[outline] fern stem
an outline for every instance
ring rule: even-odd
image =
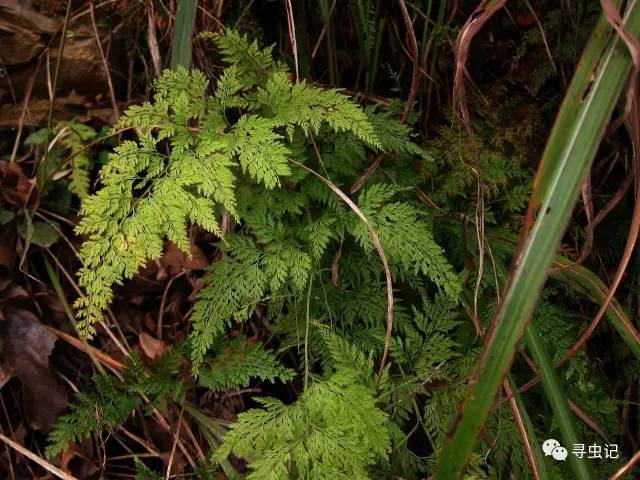
[[[306,390],[308,386],[308,380],[310,371],[309,366],[308,344],[309,334],[310,312],[311,294],[313,282],[313,274],[311,274],[309,280],[309,285],[307,294],[306,305],[306,322],[305,329],[304,352],[304,361],[305,367],[304,374],[304,390]]]

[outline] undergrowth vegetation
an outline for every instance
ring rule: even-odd
[[[119,144],[100,173],[101,188],[82,203],[82,219],[76,230],[87,237],[80,253],[84,265],[77,275],[85,293],[76,303],[79,331],[90,338],[112,297],[112,287],[134,276],[144,264],[161,256],[166,239],[190,255],[188,225],[195,225],[219,237],[220,258],[210,266],[190,316],[192,331],[182,347],[175,346],[148,372],[135,356],[125,365],[123,384],[108,376],[94,377],[95,393],[79,393],[77,403],[52,432],[48,453],[51,457],[96,430],[116,427],[143,405],[140,393],[149,396],[146,411],[164,401],[185,402],[184,394],[198,385],[217,393],[251,386],[255,380],[291,385],[285,401],[272,396],[255,396],[255,406],[237,416],[206,461],[223,462],[231,455],[248,461],[249,478],[383,478],[390,475],[411,478],[431,470],[479,351],[476,337],[468,334],[470,294],[462,288],[474,271],[448,257],[436,238],[444,237],[439,218],[419,200],[422,183],[436,181],[432,200],[452,206],[476,181],[455,157],[472,155],[460,142],[461,131],[446,126],[426,148],[415,143],[415,134],[392,113],[358,105],[342,93],[291,81],[284,65],[274,60],[271,52],[233,31],[214,38],[229,65],[212,87],[198,70],[167,71],[156,81],[153,101],[129,108],[114,128],[133,128],[138,139]],[[482,149],[487,199],[502,199],[491,210],[493,221],[521,210],[530,190],[531,176],[523,151],[534,130],[525,123],[503,131]],[[470,475],[501,477],[507,470],[524,479],[529,468],[511,409],[499,405],[485,430],[486,439],[471,463]],[[585,412],[611,434],[620,433],[610,415],[617,408],[591,376],[584,356],[575,357],[564,375]],[[536,321],[557,356],[575,341],[574,317],[553,300],[552,288],[537,310]],[[369,229],[376,233],[389,264],[394,293],[393,330],[388,365],[378,365],[385,345],[386,292],[385,273]],[[371,155],[384,154],[393,166],[371,176],[356,195],[356,208],[343,201],[336,191],[349,191]],[[481,283],[484,322],[489,320],[497,285],[488,274]],[[554,422],[537,417],[540,436],[553,435]],[[444,241],[452,251],[462,251],[462,237],[448,235]],[[186,381],[179,354],[191,361],[191,379]],[[512,251],[493,259],[505,268]],[[219,227],[222,216],[228,219],[225,233]]]
[[[423,54],[420,90],[413,105],[372,95],[378,86],[406,99],[406,82],[380,57],[391,34],[384,2],[346,1],[348,14],[358,22],[349,37],[359,50],[341,69],[332,2],[320,1],[324,45],[300,45],[293,65],[285,47],[264,46],[259,28],[225,28],[200,34],[196,41],[201,51],[214,52],[223,66],[200,62],[196,68],[167,68],[153,81],[148,101],[130,104],[108,132],[70,119],[31,133],[23,146],[47,153],[33,175],[43,178],[35,202],[11,199],[0,206],[0,226],[23,240],[25,250],[38,248],[37,262],[55,293],[62,328],[55,334],[90,357],[93,372],[77,384],[60,373],[75,392],[46,439],[37,439],[47,461],[56,464],[93,444],[108,478],[111,450],[127,461],[128,474],[141,480],[162,478],[297,479],[418,479],[432,476],[500,303],[532,193],[537,161],[563,91],[552,82],[568,81],[599,9],[597,2],[580,2],[569,22],[558,5],[542,17],[517,15],[512,22],[529,28],[520,38],[496,40],[511,56],[467,98],[473,114],[467,126],[434,84],[450,81],[438,60],[457,32],[444,2],[416,2],[414,14],[425,27],[415,31]],[[616,444],[618,456],[591,463],[594,478],[607,478],[627,462],[637,448],[637,408],[639,358],[606,325],[590,349],[581,349],[557,370],[582,444]],[[541,370],[524,347],[519,350],[466,469],[465,479],[575,478],[571,465],[537,453],[544,475],[532,473],[532,457],[547,438],[563,439],[564,432],[542,386],[528,384]],[[554,266],[580,261],[582,270],[555,270],[542,291],[532,322],[552,362],[558,362],[576,342],[606,294],[606,287],[588,267],[606,277],[624,244],[623,231],[604,242],[590,229],[594,214],[590,186],[582,191],[586,214],[576,211]],[[628,203],[606,181],[628,173],[621,159],[632,155],[626,136],[614,133],[602,156],[620,161],[615,171],[601,160],[593,170],[605,177],[596,204],[620,196],[610,211],[624,220],[599,218],[611,230],[628,228]],[[612,304],[614,321],[627,322],[637,308],[637,280],[623,287],[627,301]],[[51,246],[66,239],[72,253],[57,256]],[[338,88],[344,70],[354,77],[353,90]],[[310,64],[317,53],[327,70],[314,76]],[[63,234],[66,224],[78,240],[78,248]],[[508,393],[526,384],[514,401]],[[77,203],[78,216],[65,222]],[[126,338],[140,344],[130,349]]]

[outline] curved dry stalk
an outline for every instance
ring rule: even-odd
[[[399,2],[405,26],[409,40],[410,51],[413,63],[412,78],[409,94],[407,99],[407,103],[403,112],[401,122],[406,123],[416,97],[421,76],[419,52],[418,46],[412,21],[406,6],[405,0],[399,0]]]
[[[296,83],[300,82],[299,69],[298,52],[296,34],[295,20],[293,14],[293,8],[291,0],[286,0],[286,7],[287,21],[291,45],[293,53],[294,59],[294,63],[296,78]]]
[[[361,209],[343,192],[332,182],[310,168],[290,158],[289,161],[305,170],[315,176],[328,186],[331,190],[343,200],[349,207],[363,222],[368,230],[375,248],[382,262],[385,275],[386,290],[387,296],[387,310],[386,314],[387,320],[385,342],[379,369],[376,379],[376,385],[380,380],[388,358],[392,335],[393,325],[393,310],[394,300],[391,274],[388,262],[379,238],[377,233]]]
[[[469,111],[466,99],[466,87],[465,78],[468,74],[466,67],[472,40],[490,18],[505,5],[507,0],[483,0],[478,6],[462,27],[456,39],[455,51],[456,61],[453,91],[453,103],[469,137],[470,146],[475,158],[475,165],[473,169],[477,179],[476,233],[478,248],[478,269],[476,282],[474,290],[472,321],[478,335],[482,337],[484,333],[478,317],[478,299],[480,286],[484,270],[484,190],[483,175],[473,129],[471,125]]]
[[[634,454],[634,455],[630,460],[613,475],[608,480],[620,480],[624,478],[634,467],[636,463],[640,462],[640,450]]]

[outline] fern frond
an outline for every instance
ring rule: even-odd
[[[240,118],[234,129],[233,150],[238,157],[242,169],[270,189],[279,185],[279,178],[291,174],[287,159],[290,152],[286,145],[282,141],[282,136],[273,131],[275,124],[272,120],[259,117],[255,115],[247,115]]]
[[[200,371],[199,383],[213,391],[223,391],[248,386],[252,378],[274,382],[276,378],[285,381],[291,380],[296,374],[293,370],[280,366],[272,353],[264,349],[259,341],[249,341],[244,338],[236,338],[224,347],[216,349],[216,358],[207,361]]]
[[[398,121],[392,112],[377,112],[374,107],[370,107],[365,110],[369,121],[373,126],[374,131],[385,151],[410,155],[428,161],[433,160],[430,154],[425,150],[414,142],[412,139],[415,134],[408,126]]]
[[[391,262],[401,274],[415,275],[421,274],[431,280],[443,291],[452,298],[457,298],[461,290],[460,281],[444,254],[444,250],[435,242],[428,223],[420,212],[409,203],[401,202],[386,203],[399,189],[389,185],[374,185],[361,192],[358,205],[369,219],[379,236],[383,247]],[[373,252],[373,246],[365,225],[360,221],[352,223],[350,230],[364,249],[369,252]]]
[[[219,461],[224,459],[231,453],[250,460],[249,465],[252,471],[247,477],[256,480],[275,478],[310,478],[369,479],[368,469],[375,463],[386,458],[390,441],[386,415],[377,408],[371,390],[358,384],[352,372],[340,370],[325,381],[315,383],[306,390],[293,405],[285,405],[272,397],[259,399],[264,409],[254,409],[240,414],[237,421],[223,439],[223,443],[213,457]]]
[[[310,256],[289,243],[282,241],[268,244],[261,250],[249,237],[235,236],[227,239],[227,244],[224,248],[228,253],[228,260],[214,264],[206,278],[207,286],[200,292],[192,316],[194,332],[192,336],[192,358],[195,372],[201,363],[207,350],[231,321],[239,322],[248,318],[258,302],[262,301],[268,294],[281,294],[286,287],[295,292],[300,292],[307,283],[311,269],[311,260]]]
[[[152,470],[148,467],[137,457],[134,458],[135,464],[136,476],[136,480],[161,480],[165,477],[160,473]]]
[[[236,248],[229,249],[229,255],[228,260],[214,263],[210,269],[206,279],[207,286],[200,291],[192,316],[193,325],[192,342],[192,358],[195,372],[202,361],[207,350],[224,330],[226,325],[232,320],[239,321],[245,320],[258,302],[264,298],[268,283],[267,276],[261,266],[261,253],[249,238],[239,236],[227,239],[228,244]]]
[[[113,377],[98,375],[94,375],[93,380],[96,390],[92,393],[77,392],[76,402],[72,404],[68,413],[59,418],[48,439],[48,444],[45,453],[49,459],[65,451],[69,443],[81,441],[95,431],[100,431],[107,427],[114,427],[122,424],[133,410],[139,407],[142,401],[139,396],[127,394]]]
[[[143,404],[141,394],[146,394],[149,400],[147,408],[150,412],[171,398],[179,400],[184,391],[188,388],[177,373],[181,362],[181,348],[179,344],[153,364],[149,373],[145,373],[145,367],[136,351],[126,359],[123,375],[123,383],[119,382],[114,376],[96,374],[92,378],[93,390],[88,393],[77,392],[75,402],[70,405],[68,413],[59,418],[48,439],[48,445],[45,453],[47,457],[51,458],[65,451],[71,442],[79,442],[94,432],[98,432],[108,428],[113,429],[123,424],[134,410],[140,409]]]
[[[286,71],[286,67],[280,62],[274,60],[272,54],[274,45],[264,48],[260,48],[256,39],[252,42],[248,40],[247,36],[231,30],[227,30],[224,34],[216,35],[213,37],[222,54],[224,61],[231,65],[235,65],[237,71],[237,75],[243,85],[250,87],[257,85],[262,84],[269,73],[280,71]]]
[[[276,73],[270,76],[265,88],[258,88],[257,101],[268,109],[273,115],[272,119],[276,125],[287,127],[290,135],[293,131],[294,126],[300,127],[305,134],[317,133],[324,122],[333,132],[350,132],[367,145],[377,148],[383,148],[368,117],[360,107],[339,91],[334,89],[326,90],[307,85],[304,81],[293,85],[285,73]]]
[[[335,90],[324,90],[301,83],[292,85],[280,65],[271,59],[271,49],[262,49],[234,31],[217,38],[218,45],[231,65],[221,77],[214,97],[207,98],[208,82],[202,73],[181,68],[165,71],[156,82],[153,102],[129,108],[116,127],[133,127],[138,135],[138,140],[123,142],[111,155],[100,176],[102,188],[82,203],[83,218],[75,231],[87,237],[80,252],[84,264],[78,273],[80,285],[87,294],[76,301],[80,330],[86,338],[96,333],[94,325],[111,302],[113,285],[122,284],[150,260],[162,254],[164,239],[170,240],[186,253],[190,252],[187,230],[188,224],[196,224],[220,238],[222,234],[213,211],[219,206],[238,219],[236,194],[237,166],[254,182],[260,182],[269,190],[281,185],[281,178],[293,175],[287,160],[293,155],[293,134],[297,129],[307,134],[326,126],[336,132],[348,132],[364,143],[376,148],[382,147],[366,114],[346,96]],[[306,281],[311,260],[308,254],[291,245],[275,247],[265,246],[262,267],[270,280],[271,290],[278,290],[286,278],[291,279],[295,289],[300,289]],[[254,269],[250,278],[254,278],[251,300],[244,295],[234,299],[245,303],[240,308],[222,309],[220,315],[234,313],[237,320],[264,294],[259,272]],[[198,351],[206,347],[228,319],[222,321],[213,319]],[[231,126],[225,117],[225,109],[231,107],[246,109]],[[205,319],[200,306],[196,311],[196,330],[201,331]],[[160,153],[159,144],[166,140],[170,146],[168,153]],[[226,290],[229,295],[241,290],[236,286]],[[257,115],[254,111],[270,111],[269,115]],[[255,85],[260,85],[254,93],[249,92]]]
[[[39,130],[32,134],[26,139],[25,144],[30,145],[40,145],[50,149],[49,159],[54,158],[52,151],[60,147],[67,151],[70,159],[71,173],[69,185],[69,190],[73,193],[81,200],[87,197],[89,193],[89,179],[90,159],[89,155],[88,142],[97,136],[97,132],[92,128],[84,124],[77,121],[61,121],[56,124],[54,130],[56,137],[56,143],[51,145],[47,145],[48,138],[46,129]]]
[[[82,200],[88,196],[89,192],[89,176],[90,160],[86,142],[93,139],[97,136],[97,132],[90,127],[78,122],[60,122],[56,128],[69,128],[69,134],[64,136],[62,141],[64,146],[69,149],[71,158],[71,169],[72,167],[71,180],[69,186],[70,191],[76,195]]]

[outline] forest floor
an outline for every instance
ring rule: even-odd
[[[338,0],[203,0],[197,3],[193,33],[179,20],[178,1],[0,0],[0,478],[236,478],[253,473],[250,478],[430,478],[490,329],[522,232],[530,226],[527,211],[544,147],[582,52],[603,11],[599,1],[513,0],[485,19],[478,7],[506,2]],[[569,361],[556,369],[575,435],[567,437],[531,346],[519,348],[509,375],[519,401],[508,402],[508,383],[488,418],[466,470],[469,478],[579,478],[572,462],[582,444],[591,478],[637,478],[640,443],[640,336],[640,260],[632,244],[639,179],[633,130],[621,94],[569,221],[532,319],[552,364],[568,354]],[[558,437],[568,450],[569,463],[537,458],[545,439]],[[186,63],[202,74],[164,73],[175,61],[181,40],[189,45]],[[177,180],[164,191],[155,187],[174,173]],[[588,329],[603,303],[604,321]],[[617,282],[612,300],[604,300]]]

